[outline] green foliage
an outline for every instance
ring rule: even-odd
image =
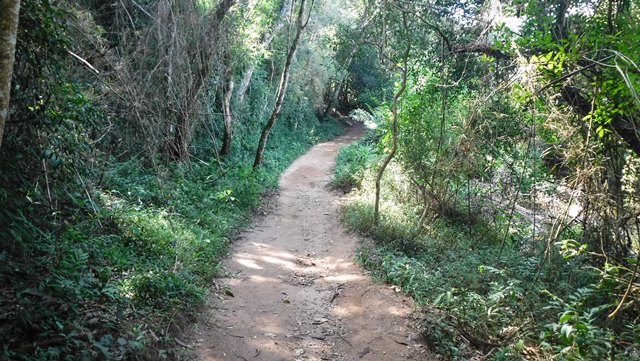
[[[337,156],[336,165],[332,181],[332,185],[337,188],[341,188],[345,190],[349,190],[360,187],[365,176],[366,171],[377,158],[374,152],[373,146],[368,142],[364,141],[349,145],[341,149]]]
[[[264,167],[258,173],[251,170],[250,163],[259,134],[254,130],[270,97],[259,98],[270,90],[265,83],[253,82],[254,92],[249,100],[252,109],[235,130],[237,145],[231,157],[222,162],[214,156],[220,134],[199,128],[192,148],[195,161],[190,164],[161,163],[149,155],[124,156],[109,149],[112,145],[122,146],[109,130],[122,120],[112,121],[101,106],[99,95],[92,93],[90,85],[81,85],[41,73],[47,84],[41,87],[42,97],[28,98],[29,92],[21,93],[15,100],[15,117],[22,124],[9,130],[0,154],[0,278],[3,285],[1,337],[3,346],[1,358],[22,360],[156,358],[158,352],[165,357],[176,356],[173,338],[202,302],[213,277],[218,276],[220,260],[227,252],[230,238],[244,226],[265,192],[277,186],[279,176],[290,163],[314,144],[343,133],[344,127],[333,121],[318,123],[309,103],[288,104],[283,113],[284,119],[274,128]],[[47,13],[45,3],[26,2],[25,10],[35,6],[34,12],[25,16],[44,18],[58,16],[58,12]],[[18,85],[35,65],[22,60],[22,54],[17,54],[21,65],[30,68],[18,69]],[[51,58],[51,64],[37,70],[47,71],[62,65]],[[25,37],[35,35],[24,33],[19,51],[27,51]],[[43,34],[52,36],[51,30],[44,29]]]
[[[601,326],[607,310],[610,310],[613,305],[606,303],[606,298],[599,297],[597,290],[590,286],[577,289],[574,293],[568,295],[568,302],[548,292],[544,292],[550,296],[551,300],[546,308],[559,311],[557,322],[552,322],[544,326],[540,334],[542,346],[555,351],[570,360],[577,359],[604,359],[615,353],[612,342],[616,337],[612,330]],[[634,359],[633,354],[623,353],[616,354],[616,359],[625,360]]]
[[[531,352],[555,354],[564,359],[602,359],[614,354],[622,360],[633,359],[637,352],[633,323],[624,321],[624,332],[607,326],[606,316],[615,306],[616,294],[623,292],[618,281],[592,286],[599,277],[588,265],[580,245],[569,241],[557,245],[553,252],[561,252],[572,257],[554,256],[543,268],[538,258],[543,246],[530,240],[531,224],[527,221],[510,222],[507,213],[492,222],[476,217],[471,224],[463,219],[438,218],[429,223],[426,230],[416,230],[417,216],[412,198],[402,193],[408,191],[400,185],[383,187],[383,199],[387,199],[381,221],[375,226],[373,219],[371,173],[365,170],[360,189],[343,211],[343,220],[349,228],[373,237],[375,244],[362,244],[358,254],[359,261],[379,279],[397,285],[423,307],[423,333],[432,348],[447,359],[462,360],[470,358],[472,351],[463,343],[468,337],[461,330],[481,340],[503,345],[491,357],[496,360],[514,360],[532,357]],[[336,169],[361,171],[357,158],[341,157]],[[394,170],[383,179],[383,183],[399,179]],[[576,237],[580,234],[568,229],[562,237]],[[502,239],[507,226],[510,230],[508,239]],[[615,268],[610,267],[611,275],[615,274]]]
[[[638,146],[640,37],[637,5],[632,2],[513,1],[496,8],[494,3],[442,1],[432,7],[424,2],[325,2],[316,5],[309,29],[297,55],[286,100],[267,147],[263,167],[255,173],[249,168],[262,126],[275,100],[274,91],[290,38],[286,23],[270,45],[261,45],[278,20],[281,1],[260,1],[233,8],[216,30],[215,42],[207,42],[216,1],[174,2],[144,0],[133,2],[22,0],[9,121],[0,155],[0,308],[2,359],[116,359],[172,357],[171,336],[202,300],[233,235],[244,225],[265,191],[276,186],[280,172],[314,143],[340,134],[344,129],[335,122],[317,122],[335,83],[342,82],[338,108],[378,129],[364,142],[340,151],[333,186],[355,191],[355,201],[345,208],[344,221],[353,229],[372,236],[376,244],[362,248],[359,259],[381,279],[397,284],[428,310],[424,319],[425,335],[433,348],[452,360],[470,358],[462,330],[490,342],[500,342],[491,358],[637,359],[639,339],[636,268],[638,245]],[[384,175],[381,220],[374,223],[371,192],[377,159],[390,149],[390,104],[400,54],[411,39],[408,87],[399,102],[399,150]],[[231,154],[222,160],[217,155],[223,133],[220,100],[226,70],[236,81],[253,60],[258,62],[244,103],[232,102],[235,136]],[[553,203],[583,207],[571,221]],[[179,164],[164,158],[170,145],[182,145]],[[525,23],[513,31],[503,15],[515,15]],[[366,24],[366,37],[360,37],[356,23]],[[360,10],[372,17],[357,19]]]
[[[2,303],[3,309],[14,310],[4,314],[2,330],[5,359],[31,359],[26,355],[37,351],[43,360],[57,355],[65,359],[134,357],[142,357],[152,345],[173,353],[169,333],[182,325],[173,319],[177,311],[182,319],[191,316],[203,299],[212,277],[217,275],[220,260],[226,253],[230,237],[243,227],[265,191],[276,186],[279,174],[312,143],[331,137],[343,129],[335,123],[327,123],[317,128],[306,124],[307,132],[294,132],[283,126],[274,130],[274,138],[287,140],[273,143],[268,164],[258,173],[252,173],[250,166],[222,168],[216,163],[196,163],[189,169],[176,165],[154,170],[143,167],[140,161],[133,159],[125,162],[111,161],[106,164],[101,186],[86,193],[74,183],[62,184],[55,191],[60,203],[73,202],[82,205],[83,213],[70,213],[70,217],[61,222],[56,209],[40,209],[37,225],[24,215],[21,204],[5,203],[0,237],[4,240],[0,253],[2,281],[9,291]],[[21,190],[2,187],[5,199],[19,199]],[[37,203],[46,193],[30,195]],[[152,333],[161,339],[149,338]]]
[[[437,350],[452,358],[470,358],[459,342],[475,338],[504,345],[488,353],[495,359],[545,358],[570,359],[634,359],[640,343],[634,332],[638,318],[636,269],[638,237],[636,218],[638,136],[631,131],[638,128],[638,9],[629,2],[607,3],[548,1],[514,2],[496,7],[494,3],[481,6],[451,2],[412,18],[422,3],[405,4],[407,12],[387,11],[383,20],[373,23],[382,39],[377,48],[392,69],[408,39],[392,36],[409,19],[416,38],[410,58],[408,89],[400,99],[399,150],[382,182],[382,213],[380,223],[372,221],[373,164],[363,171],[356,157],[345,156],[339,160],[340,179],[350,179],[343,172],[352,171],[360,186],[352,203],[345,208],[344,220],[351,228],[374,237],[375,243],[362,250],[361,261],[383,280],[397,284],[429,310],[426,337]],[[378,154],[389,151],[391,122],[389,115],[380,117]],[[370,112],[387,113],[389,106],[384,102]],[[457,52],[483,55],[455,57]],[[477,348],[490,348],[471,341]]]
[[[349,91],[353,93],[357,98],[355,104],[350,104],[351,108],[357,108],[372,109],[389,100],[392,96],[392,92],[393,84],[392,80],[380,65],[379,55],[373,47],[369,46],[362,46],[358,51],[348,70],[349,72]]]

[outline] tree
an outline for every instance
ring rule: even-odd
[[[375,18],[377,7],[374,9],[375,1],[368,1],[365,5],[360,24],[356,27],[354,31],[357,34],[349,34],[352,40],[347,39],[346,45],[349,49],[343,64],[343,72],[340,73],[335,80],[335,85],[333,90],[331,93],[323,114],[325,117],[330,114],[332,110],[338,105],[338,100],[343,91],[347,76],[349,75],[348,71],[360,47],[364,42],[364,38],[367,33],[367,27],[371,21]]]
[[[0,11],[3,15],[0,18],[0,146],[1,148],[5,124],[8,116],[11,82],[13,69],[16,41],[20,4],[20,0],[0,0]]]
[[[212,59],[215,53],[216,48],[211,44],[213,40],[219,37],[220,25],[230,10],[235,4],[236,0],[222,0],[218,5],[214,15],[200,41],[201,45],[196,51],[196,58],[201,61],[195,70],[193,79],[189,82],[179,111],[174,139],[169,142],[169,149],[175,159],[185,162],[189,159],[188,148],[191,136],[191,119],[194,106],[201,92],[211,77],[212,73]]]
[[[238,55],[235,54],[230,49],[225,57],[224,66],[224,70],[222,78],[222,109],[224,131],[223,142],[220,152],[220,156],[226,156],[230,154],[232,145],[233,137],[234,117],[232,103],[235,88],[234,69],[234,59],[231,58]],[[241,81],[235,95],[238,104],[244,103],[244,98],[249,87],[255,70],[259,62],[258,54],[266,51],[278,33],[284,26],[292,6],[293,0],[285,0],[280,11],[276,24],[271,31],[263,35],[261,41],[256,50],[256,57],[250,57],[249,63],[244,71]]]
[[[234,90],[234,85],[233,68],[229,61],[225,65],[225,70],[223,76],[222,103],[222,107],[224,130],[223,143],[220,152],[220,156],[227,156],[231,151],[231,147],[233,136],[233,116],[232,112],[231,101]]]
[[[374,216],[375,223],[378,224],[379,220],[379,216],[381,185],[381,181],[387,166],[395,156],[398,148],[398,107],[399,101],[406,89],[407,82],[409,54],[410,54],[412,44],[407,22],[407,17],[405,12],[403,11],[401,15],[402,16],[403,34],[407,42],[402,56],[400,65],[398,66],[401,73],[401,80],[400,87],[394,95],[392,107],[392,146],[391,150],[384,159],[376,174],[375,185],[376,186]]]
[[[261,166],[264,151],[269,134],[275,123],[280,113],[287,89],[290,73],[290,69],[297,50],[302,33],[308,24],[313,6],[313,0],[312,0],[308,15],[305,21],[305,10],[306,0],[301,0],[297,18],[297,29],[296,34],[289,49],[277,91],[277,99],[273,110],[261,134],[253,166],[254,170]]]
[[[112,41],[113,51],[107,52],[106,60],[110,63],[103,76],[112,75],[109,80],[117,95],[114,101],[121,109],[118,115],[133,121],[136,136],[132,140],[142,146],[152,155],[162,150],[170,159],[188,163],[191,143],[198,120],[204,121],[204,95],[209,86],[216,87],[219,83],[222,56],[227,45],[225,21],[235,5],[237,0],[224,0],[205,2],[160,0],[148,5],[148,10],[136,2],[126,2],[114,7],[120,14],[109,32],[119,35]],[[129,18],[133,14],[138,14],[139,19]]]
[[[269,48],[270,45],[280,30],[284,27],[287,17],[287,15],[291,10],[293,4],[293,0],[285,0],[283,4],[278,18],[276,24],[270,32],[264,35],[262,41],[258,47],[258,51],[264,51]],[[259,59],[252,59],[245,70],[241,81],[237,91],[237,98],[239,103],[244,103],[244,98],[248,89]]]

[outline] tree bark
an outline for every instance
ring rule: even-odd
[[[267,49],[279,31],[284,27],[286,18],[292,7],[293,0],[285,0],[285,1],[282,7],[278,21],[271,32],[265,36],[258,49],[263,50]],[[239,103],[243,103],[244,99],[252,78],[253,73],[258,63],[258,59],[252,59],[244,73],[237,92],[237,98]]]
[[[358,46],[354,46],[350,52],[347,59],[345,63],[345,74],[337,80],[334,91],[332,93],[323,115],[325,117],[330,114],[332,109],[336,107],[338,103],[338,99],[341,95],[344,83],[346,78],[348,74],[348,70],[358,49]]]
[[[277,119],[281,111],[288,84],[291,66],[303,31],[307,25],[311,14],[311,8],[306,21],[304,18],[306,0],[301,0],[300,8],[298,13],[297,24],[297,31],[289,50],[286,58],[285,65],[280,81],[277,92],[277,99],[273,110],[262,132],[259,142],[253,166],[254,170],[258,169],[262,163],[263,155],[267,140],[271,130]],[[313,0],[312,0],[311,7],[313,7]]]
[[[1,148],[4,131],[4,129],[9,113],[9,106],[11,85],[11,81],[13,73],[13,67],[15,56],[15,49],[17,37],[17,30],[19,18],[20,0],[0,0],[0,37],[0,146]]]
[[[220,151],[220,156],[225,156],[230,155],[233,136],[233,117],[231,105],[231,99],[233,94],[234,88],[233,69],[232,71],[231,65],[227,65],[223,89],[222,109],[224,122],[224,134],[222,147]]]
[[[510,55],[500,50],[496,49],[491,46],[487,44],[470,44],[472,45],[459,46],[453,47],[453,51],[450,51],[451,54],[472,53],[478,53],[493,57],[497,59],[509,60],[511,58]]]
[[[566,39],[566,13],[568,9],[570,4],[570,0],[559,0],[557,6],[556,13],[555,22],[553,26],[553,34],[556,40]]]
[[[375,10],[373,16],[371,15],[373,2],[369,2],[366,7],[361,20],[362,20],[358,27],[359,37],[354,42],[351,50],[345,60],[344,67],[344,73],[338,80],[337,78],[335,88],[330,97],[327,105],[325,108],[323,115],[325,117],[330,114],[332,109],[338,105],[338,100],[342,94],[347,77],[349,73],[349,68],[358,50],[363,42],[362,38],[366,32],[369,24],[375,15]]]

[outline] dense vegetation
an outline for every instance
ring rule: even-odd
[[[433,349],[447,358],[634,360],[640,358],[639,255],[640,98],[637,91],[640,78],[640,8],[631,0],[448,1],[342,0],[73,0],[6,0],[0,12],[0,84],[0,129],[4,131],[0,148],[0,332],[3,360],[180,358],[180,330],[202,302],[231,239],[259,204],[261,194],[275,187],[280,173],[312,144],[342,133],[344,114],[373,128],[366,138],[340,152],[334,184],[354,194],[343,215],[347,226],[372,236],[374,243],[362,245],[358,259],[381,279],[400,285],[423,309],[424,334]],[[9,39],[18,19],[15,55]],[[19,18],[6,8],[20,4]]]
[[[264,161],[256,171],[252,166],[261,126],[275,102],[276,81],[282,71],[281,49],[287,47],[288,12],[278,10],[292,5],[263,2],[246,7],[225,3],[166,1],[115,2],[22,0],[10,113],[0,154],[0,263],[1,270],[0,333],[2,359],[103,359],[176,357],[181,346],[175,342],[187,320],[198,311],[213,277],[219,274],[218,262],[226,253],[229,242],[259,204],[261,195],[276,187],[280,172],[313,144],[342,134],[344,127],[336,120],[319,121],[316,114],[331,72],[311,85],[301,78],[301,67],[315,67],[319,57],[331,65],[333,52],[324,48],[324,39],[302,39],[285,105],[267,143]],[[233,137],[222,155],[225,124],[223,105],[229,83],[241,78],[250,65],[254,68],[241,103],[239,93],[232,94]],[[271,45],[256,47],[280,23]],[[315,32],[333,26],[311,21]],[[171,33],[162,33],[173,21],[175,26]]]
[[[395,97],[367,110],[354,111],[352,115],[372,125],[371,135],[359,143],[341,150],[333,181],[336,186],[356,190],[343,215],[348,227],[371,236],[375,243],[362,245],[358,259],[380,279],[399,285],[423,307],[424,336],[434,349],[447,358],[464,360],[483,355],[491,359],[540,359],[637,360],[640,356],[638,257],[640,253],[637,199],[638,190],[639,69],[639,8],[632,2],[547,1],[509,2],[488,1],[475,7],[471,2],[399,3],[389,6],[377,29],[388,38],[378,49],[395,69]]]

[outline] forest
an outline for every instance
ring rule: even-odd
[[[212,289],[212,281],[226,272],[222,264],[236,235],[249,224],[265,198],[277,191],[279,178],[289,165],[314,145],[342,135],[356,122],[368,128],[364,137],[340,150],[330,186],[348,199],[338,215],[347,229],[368,239],[360,245],[355,259],[376,279],[396,286],[414,300],[424,343],[443,360],[639,360],[640,351],[640,2],[633,0],[0,0],[0,360],[131,360],[186,359],[184,346],[175,342],[198,315]]]

